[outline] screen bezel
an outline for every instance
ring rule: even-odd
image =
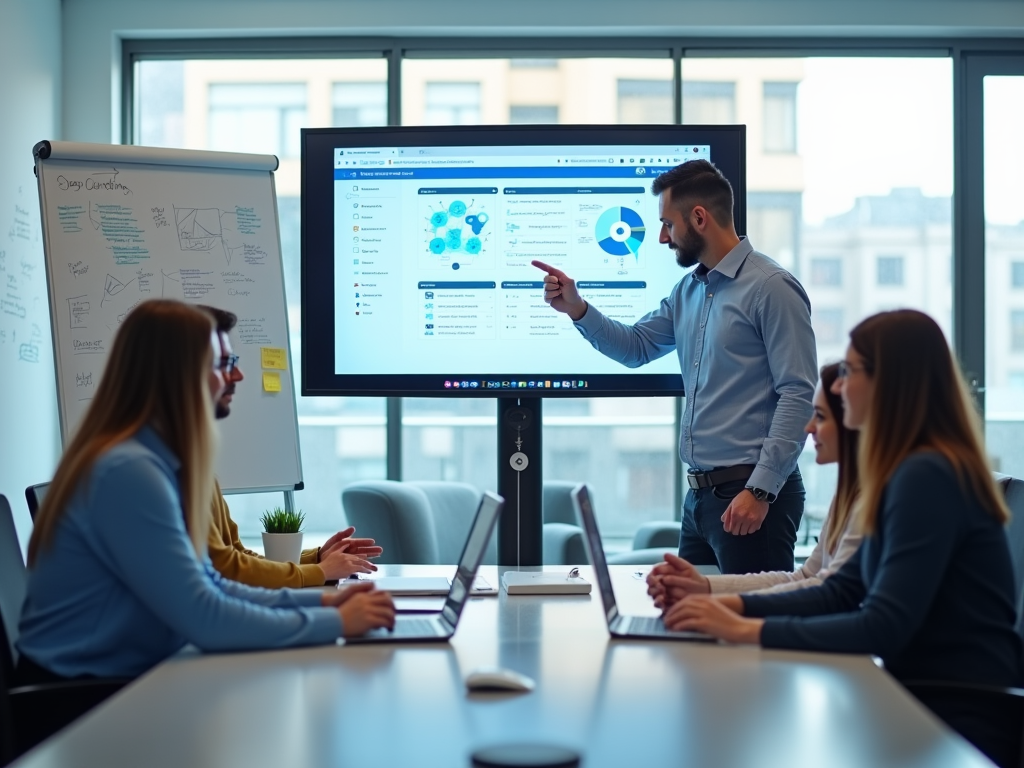
[[[694,144],[710,146],[712,161],[732,183],[735,197],[734,221],[738,234],[746,233],[746,134],[745,125],[544,125],[504,126],[332,128],[301,129],[301,395],[306,396],[453,397],[593,397],[684,396],[682,377],[676,374],[633,373],[584,375],[599,386],[576,389],[443,389],[444,374],[381,374],[359,375],[335,373],[334,218],[334,152],[335,148],[433,146],[514,146],[637,145]],[[465,379],[580,379],[579,372],[544,371],[532,373],[519,370],[505,373],[458,374]],[[314,260],[310,238],[311,222],[331,222],[330,237],[320,237],[330,244],[328,257]]]

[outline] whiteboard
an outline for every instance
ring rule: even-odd
[[[65,442],[78,424],[97,388],[116,329],[133,307],[149,298],[172,298],[233,311],[240,319],[230,338],[247,380],[238,384],[229,417],[218,422],[221,438],[217,474],[223,490],[237,492],[301,489],[303,484],[273,169],[278,166],[275,156],[43,141],[34,149],[41,213],[61,430]],[[274,350],[284,350],[283,362],[271,362]],[[264,361],[277,367],[263,370]]]

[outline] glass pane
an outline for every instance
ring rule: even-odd
[[[792,271],[804,285],[811,301],[819,364],[842,358],[851,327],[870,313],[898,307],[914,307],[930,313],[948,334],[951,326],[952,67],[949,59],[871,58],[713,59],[683,58],[683,119],[699,123],[716,110],[747,127],[748,233],[753,246]],[[835,488],[835,468],[818,468],[806,450],[800,463],[808,489],[807,518],[820,524]],[[1019,110],[1021,98],[1005,100]],[[1001,285],[1010,283],[1008,265]]]
[[[405,125],[445,125],[539,123],[586,124],[599,123],[672,123],[672,61],[665,59],[409,59],[402,62],[402,118]]]
[[[553,59],[407,60],[403,62],[402,116],[406,125],[542,123],[672,123],[672,64],[670,59]],[[641,399],[585,399],[547,400],[544,405],[543,459],[545,480],[587,481],[594,487],[603,533],[613,546],[627,547],[637,525],[651,519],[673,519],[673,469],[678,456],[674,438],[674,400],[661,398]],[[403,476],[407,479],[444,479],[468,482],[482,488],[494,488],[497,482],[496,407],[494,400],[409,399],[403,405]]]
[[[338,120],[339,109],[351,125],[386,124],[387,69],[385,60],[273,60],[191,60],[139,62],[136,71],[138,114],[135,142],[146,145],[278,154],[282,163],[275,175],[294,370],[301,370],[300,337],[300,137],[299,128],[327,126]],[[311,398],[297,397],[305,490],[296,493],[296,504],[307,516],[307,542],[313,546],[344,525],[340,502],[341,488],[357,480],[386,477],[384,400],[380,398]],[[278,494],[233,495],[229,500],[233,516],[247,545],[260,546],[258,518],[265,509],[284,503]],[[257,386],[252,374],[245,386]]]
[[[333,125],[343,127],[363,127],[382,126],[387,124],[387,82],[347,82],[345,83],[335,83],[333,87]]]
[[[984,79],[984,132],[986,316],[986,440],[994,470],[1017,476],[1024,476],[1024,194],[1021,189],[1021,180],[1024,176],[1024,143],[1021,139],[1024,122],[1024,76],[991,76]]]
[[[734,123],[736,114],[735,93],[736,83],[732,81],[718,81],[688,80],[684,79],[682,86],[682,105],[683,123],[688,124],[727,124]]]

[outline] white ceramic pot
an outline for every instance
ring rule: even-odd
[[[303,532],[283,534],[262,532],[265,556],[268,560],[299,563],[302,549]]]

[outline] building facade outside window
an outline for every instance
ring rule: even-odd
[[[1013,288],[1024,288],[1024,261],[1011,261],[1011,284]]]
[[[306,85],[302,83],[214,83],[209,86],[209,148],[214,150],[276,154],[281,157],[296,158],[300,155],[299,130],[307,124],[306,99]]]
[[[617,102],[618,122],[625,124],[654,124],[670,122],[673,111],[672,80],[651,80],[619,79],[617,83]]]
[[[362,127],[383,126],[387,124],[387,84],[382,82],[348,83],[334,83],[332,91],[333,125],[341,127]]]
[[[559,109],[557,105],[544,106],[536,105],[510,105],[509,124],[559,124]]]
[[[1010,314],[1011,342],[1011,350],[1015,352],[1024,351],[1024,310],[1012,310]]]
[[[682,83],[682,111],[684,124],[731,124],[736,122],[736,86],[735,82],[697,81],[684,79]]]
[[[766,82],[763,87],[764,121],[764,152],[792,154],[797,152],[797,94],[798,82]]]
[[[426,107],[424,116],[426,125],[474,125],[480,123],[481,111],[480,82],[455,82],[441,83],[427,83],[425,97]]]
[[[831,345],[842,343],[844,339],[846,328],[844,324],[844,311],[840,308],[821,307],[812,309],[812,323],[816,338],[819,344],[827,344]]]
[[[810,285],[820,287],[842,287],[842,259],[830,257],[817,257],[810,260]]]
[[[879,286],[894,287],[903,286],[904,282],[904,259],[900,256],[879,256],[876,261],[877,269],[877,283]]]

